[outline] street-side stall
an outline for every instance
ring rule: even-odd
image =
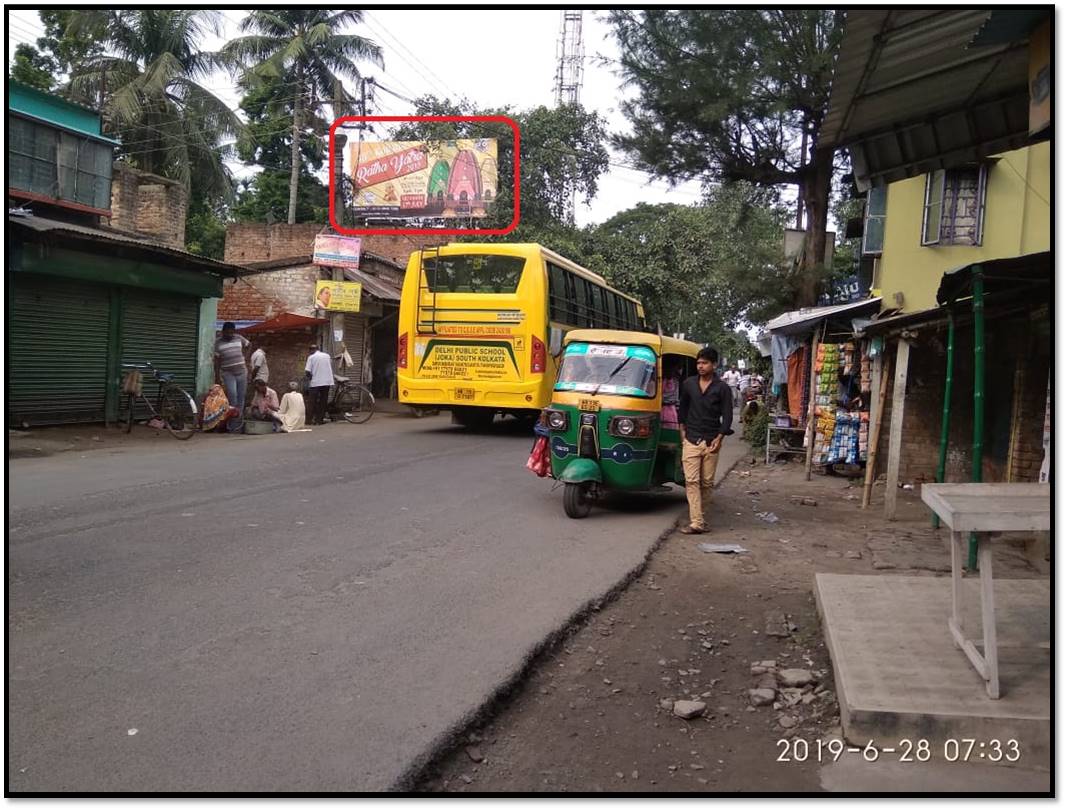
[[[872,342],[855,339],[856,321],[879,310],[881,298],[873,298],[848,304],[799,310],[783,314],[767,323],[773,369],[773,392],[778,398],[778,406],[772,414],[767,433],[767,462],[772,454],[801,453],[805,456],[808,480],[814,466],[835,467],[840,464],[850,469],[860,469],[865,463],[869,446],[868,435],[870,403],[874,391],[870,359]]]

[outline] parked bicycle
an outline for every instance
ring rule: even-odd
[[[126,371],[122,384],[122,391],[126,398],[126,433],[131,432],[134,421],[137,401],[142,401],[153,419],[159,419],[167,430],[177,439],[185,440],[191,437],[198,427],[197,408],[194,398],[174,381],[175,375],[155,369],[149,361],[141,364],[121,364]],[[158,386],[154,402],[143,393],[143,373],[149,372]]]
[[[375,405],[375,399],[367,386],[359,383],[352,382],[349,378],[335,375],[335,382],[332,397],[327,406],[327,411],[336,422],[338,414],[349,422],[355,424],[365,423],[372,417]]]

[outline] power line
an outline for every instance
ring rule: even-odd
[[[387,37],[395,44],[391,46],[405,63],[410,67],[430,86],[436,85],[434,92],[442,92],[447,96],[459,100],[463,97],[445,82],[415,54],[406,47],[401,40],[393,35],[379,18],[373,18],[382,31],[378,34],[383,38]],[[370,15],[367,11],[364,15],[364,22],[373,30],[369,22]],[[422,66],[431,76],[427,77],[417,65]],[[412,59],[404,57],[402,52],[406,52]],[[418,64],[412,63],[411,59]]]

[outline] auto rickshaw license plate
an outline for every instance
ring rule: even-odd
[[[455,388],[454,395],[456,400],[460,400],[473,401],[475,397],[475,390],[472,388]]]
[[[583,398],[579,400],[579,408],[581,411],[598,412],[600,411],[600,402],[595,399]]]

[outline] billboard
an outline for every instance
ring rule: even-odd
[[[315,237],[312,262],[317,265],[358,269],[361,252],[361,239],[357,237],[350,237],[327,234],[319,234]]]
[[[355,209],[361,216],[375,215],[396,218],[450,218],[486,216],[498,193],[497,139],[479,138],[442,141],[415,141],[357,142],[349,145],[349,159],[355,191]]]
[[[360,311],[362,284],[357,282],[347,282],[324,280],[320,280],[316,282],[314,307],[325,310],[356,313]]]

